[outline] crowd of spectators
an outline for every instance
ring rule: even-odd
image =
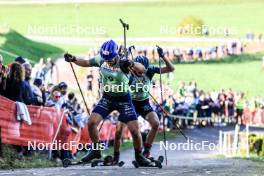
[[[4,57],[0,56],[0,95],[1,95],[14,101],[24,103],[25,105],[29,105],[49,107],[53,107],[59,109],[63,109],[67,110],[67,122],[72,125],[72,130],[76,132],[78,131],[78,128],[83,128],[88,119],[80,105],[73,91],[68,93],[68,86],[65,82],[61,82],[58,84],[49,83],[44,85],[45,79],[45,74],[41,74],[37,71],[35,75],[32,74],[32,67],[30,63],[25,58],[19,57],[15,58],[14,62],[8,65],[9,66],[4,66],[3,62],[3,58]],[[53,152],[53,157],[57,160],[61,158],[69,157],[69,153],[67,151]],[[16,147],[20,156],[22,156],[29,151],[25,148],[17,146]],[[34,80],[30,81],[33,75]]]
[[[240,55],[244,52],[245,44],[239,41],[234,41],[226,44],[216,45],[205,48],[181,48],[169,47],[165,49],[164,50],[165,55],[172,61],[175,63],[185,63],[199,62],[212,60],[216,60],[224,58],[228,56]],[[135,48],[136,55],[143,55],[149,58],[152,63],[158,61],[158,55],[155,47],[148,47],[140,46]],[[98,49],[91,49],[88,54],[88,57],[92,57],[98,54]]]
[[[244,110],[248,109],[254,113],[257,109],[261,109],[264,113],[264,100],[259,97],[255,97],[254,99],[247,99],[246,95],[242,92],[236,92],[231,89],[225,90],[224,89],[217,91],[215,90],[207,92],[198,88],[196,82],[189,82],[188,84],[182,81],[181,81],[176,92],[172,93],[169,91],[164,94],[165,98],[164,105],[167,109],[173,116],[167,117],[167,128],[175,128],[175,124],[177,123],[183,127],[197,125],[201,126],[210,125],[221,125],[219,126],[235,123],[242,124],[244,119]]]

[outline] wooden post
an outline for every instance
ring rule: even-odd
[[[223,140],[222,142],[223,138],[222,140],[223,133],[221,129],[219,132],[219,145],[218,143],[219,147],[219,154],[223,154]]]
[[[250,125],[246,124],[246,157],[249,158],[250,157],[249,152],[250,145],[249,147],[250,144],[249,143],[249,126]]]
[[[223,153],[226,157],[227,155],[227,132],[223,132],[224,136],[223,137]]]

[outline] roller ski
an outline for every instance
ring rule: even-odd
[[[160,157],[159,155],[157,159],[156,159],[152,156],[147,159],[151,160],[151,162],[159,161],[161,163],[165,162],[164,161],[164,156],[160,155]]]
[[[150,154],[150,150],[149,149],[145,149],[145,151],[143,153],[144,156],[152,162],[159,161],[161,163],[165,162],[164,161],[164,156],[161,155],[157,157],[159,158],[156,159],[152,156]]]
[[[70,159],[64,159],[62,162],[63,167],[66,168],[70,166],[79,165],[84,165],[92,163],[90,162],[77,161],[73,161]]]
[[[77,165],[82,165],[91,164],[93,160],[94,161],[100,160],[101,156],[101,155],[100,151],[96,150],[93,150],[90,152],[85,156],[80,160],[82,161],[78,161],[76,162],[75,160],[75,162],[69,159],[64,159],[62,162],[63,167],[66,168],[70,166]]]
[[[144,168],[149,167],[162,168],[162,164],[159,160],[155,160],[151,161],[151,160],[146,158],[142,155],[140,155],[135,159],[137,160],[132,161],[132,163],[136,169],[137,168],[144,167]]]
[[[104,166],[115,166],[122,167],[125,163],[124,161],[120,161],[119,163],[119,161],[115,161],[113,157],[111,156],[107,156],[102,160],[95,160],[91,162],[91,167]]]

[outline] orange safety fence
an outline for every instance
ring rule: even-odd
[[[56,126],[59,118],[60,113],[56,110],[52,108],[33,106],[28,106],[28,109],[32,123],[32,125],[28,125],[27,123],[18,121],[16,119],[16,106],[15,102],[1,96],[0,97],[0,125],[2,129],[1,132],[2,143],[23,146],[28,146],[28,142],[35,142],[36,144],[43,143],[51,143],[53,138],[54,132]]]
[[[16,118],[16,103],[4,97],[0,96],[0,119],[1,135],[2,143],[23,146],[27,146],[30,141],[37,144],[42,143],[52,143],[55,137],[55,142],[63,144],[67,143],[69,147],[71,142],[74,142],[74,146],[76,146],[80,143],[84,144],[91,143],[91,140],[88,131],[88,125],[86,124],[83,129],[79,129],[77,133],[72,131],[72,126],[68,124],[66,118],[66,114],[63,114],[63,111],[59,111],[54,108],[47,107],[31,106],[27,106],[30,116],[33,125],[29,125],[25,122],[17,121]],[[114,140],[115,135],[116,127],[110,120],[106,120],[103,125],[100,132],[100,140],[103,141]],[[131,136],[126,126],[123,134],[123,138],[130,140]],[[70,149],[74,154],[77,150],[77,146]],[[58,134],[56,137],[55,135],[58,128],[59,128]],[[61,125],[60,122],[61,118],[63,118]]]
[[[81,134],[80,143],[82,144],[86,144],[87,143],[91,144],[91,142],[92,142],[88,132],[88,125],[85,125],[84,128],[81,129]]]

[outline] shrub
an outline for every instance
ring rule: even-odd
[[[198,18],[192,16],[188,16],[183,19],[182,20],[179,24],[177,28],[178,30],[178,34],[182,35],[195,36],[201,36],[203,34],[203,30],[204,24],[202,20]]]

